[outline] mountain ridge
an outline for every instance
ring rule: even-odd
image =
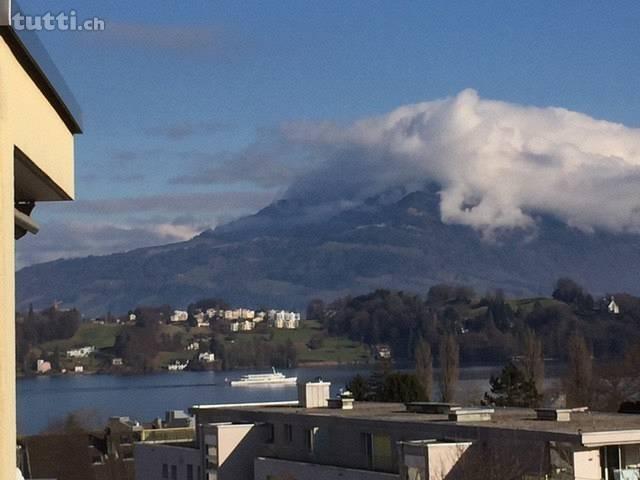
[[[220,297],[231,303],[257,307],[266,305],[285,308],[303,308],[309,299],[317,297],[328,299],[347,294],[357,294],[376,288],[391,288],[424,293],[434,283],[465,283],[480,290],[499,288],[517,295],[548,293],[559,276],[571,276],[593,292],[624,291],[639,293],[633,274],[640,264],[640,236],[602,232],[586,233],[548,217],[538,216],[536,232],[504,231],[493,241],[483,240],[478,232],[466,226],[442,223],[440,217],[438,192],[431,188],[417,191],[395,190],[348,205],[317,205],[310,201],[292,199],[275,202],[254,214],[204,232],[188,241],[108,255],[54,261],[24,268],[17,273],[18,307],[45,306],[58,299],[91,315],[126,311],[138,305],[168,303],[178,307],[204,297]]]

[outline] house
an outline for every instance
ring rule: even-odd
[[[37,373],[42,374],[44,374],[48,372],[52,369],[51,363],[38,358],[36,368]]]
[[[611,313],[615,315],[619,315],[620,311],[618,304],[615,301],[614,297],[612,296],[609,303],[608,304],[608,309],[609,313]]]
[[[182,322],[186,322],[188,319],[188,312],[180,310],[174,310],[173,315],[172,313],[169,320],[173,323]]]
[[[186,350],[189,351],[194,351],[199,350],[200,346],[199,342],[195,341],[193,341],[193,342],[187,345]]]
[[[124,364],[123,359],[119,357],[115,357],[117,358],[113,358],[111,362],[112,366],[123,366]]]
[[[203,363],[211,363],[215,362],[215,353],[206,352],[204,353],[200,353],[198,356],[198,360]]]
[[[244,320],[246,321],[240,322],[240,331],[249,331],[253,330],[254,326],[254,325],[253,321],[249,320]]]
[[[78,348],[69,350],[65,353],[68,358],[85,358],[96,351],[95,346],[86,346]]]
[[[185,370],[188,365],[188,362],[182,362],[178,360],[177,360],[167,366],[167,370],[170,371],[181,371]]]
[[[213,319],[217,314],[218,313],[216,309],[212,308],[210,308],[206,310],[206,314],[209,319]]]
[[[84,371],[84,367],[81,365],[77,365],[75,366],[74,367],[74,373],[83,373]]]
[[[375,346],[375,358],[377,359],[384,360],[391,359],[392,357],[392,352],[389,346],[384,344],[379,344]]]
[[[238,332],[240,329],[240,323],[236,321],[229,323],[229,328],[231,332]]]

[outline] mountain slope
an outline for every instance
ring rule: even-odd
[[[467,283],[480,289],[499,288],[516,294],[547,293],[558,276],[571,276],[594,292],[619,291],[639,292],[635,271],[640,267],[640,236],[603,233],[586,234],[548,218],[540,218],[536,235],[517,233],[504,235],[494,242],[485,242],[469,227],[443,224],[440,219],[437,194],[428,190],[406,194],[397,191],[377,197],[337,213],[302,201],[280,201],[253,215],[204,233],[187,242],[141,249],[113,255],[56,261],[24,268],[17,275],[17,294],[19,307],[48,305],[55,299],[77,307],[88,314],[125,311],[139,304],[169,303],[177,307],[203,297],[221,297],[233,304],[302,308],[310,298],[319,296],[327,298],[382,287],[422,292],[437,282]]]

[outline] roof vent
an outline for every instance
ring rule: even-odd
[[[456,404],[452,403],[438,402],[410,402],[405,404],[406,408],[408,412],[416,413],[429,414],[448,414],[452,411],[460,408],[460,406]]]
[[[318,380],[317,381],[304,383],[298,383],[298,398],[300,405],[304,408],[326,408],[328,405],[328,400],[330,396],[330,389],[331,383]]]
[[[328,401],[328,407],[333,409],[352,410],[354,407],[354,401],[353,394],[348,390],[341,393],[335,398],[330,398]]]
[[[571,420],[571,413],[582,413],[588,411],[588,407],[577,407],[579,408],[567,409],[541,408],[535,409],[538,421],[539,420],[561,422],[567,422]]]
[[[453,410],[449,412],[448,419],[453,421],[460,422],[477,422],[490,421],[495,410],[491,408],[459,408]]]

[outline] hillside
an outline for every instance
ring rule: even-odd
[[[600,232],[586,233],[566,226],[548,217],[538,217],[537,231],[525,233],[504,232],[492,241],[483,240],[477,232],[466,226],[445,224],[440,219],[438,194],[427,189],[410,193],[394,191],[340,211],[323,210],[309,202],[285,200],[275,203],[256,214],[203,233],[190,241],[111,255],[63,260],[27,267],[17,273],[17,295],[19,307],[25,309],[30,303],[42,308],[57,299],[90,315],[125,311],[141,304],[159,304],[186,305],[198,298],[215,296],[226,299],[233,304],[257,307],[264,304],[278,305],[284,308],[303,308],[312,297],[329,299],[382,287],[425,293],[435,283],[455,283],[471,285],[479,291],[498,288],[515,295],[548,294],[555,280],[562,276],[572,277],[592,292],[623,291],[638,293],[636,272],[640,264],[640,236]]]

